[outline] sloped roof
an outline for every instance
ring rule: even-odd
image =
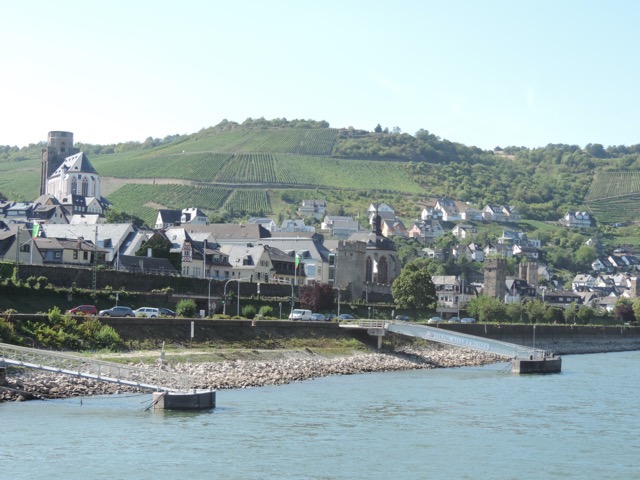
[[[79,173],[98,174],[89,161],[83,151],[66,158],[54,173],[50,177],[61,176],[69,172],[74,173]]]
[[[158,213],[163,224],[178,224],[181,222],[182,210],[159,209]]]

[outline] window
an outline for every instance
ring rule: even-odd
[[[79,251],[75,250],[73,252],[73,259],[76,260],[78,259],[78,252]]]
[[[60,251],[56,251],[54,254],[54,258],[56,259],[60,259],[61,257],[61,253]]]
[[[20,246],[20,252],[26,252],[26,253],[30,252],[30,243],[27,243]]]
[[[87,251],[83,252],[83,258],[84,260],[88,260],[89,258],[89,252],[85,252]]]

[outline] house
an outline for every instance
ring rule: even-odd
[[[483,219],[482,215],[482,211],[473,207],[469,206],[460,210],[460,214],[461,220],[468,221],[482,221]]]
[[[463,282],[460,277],[452,275],[434,275],[432,280],[435,287],[439,305],[448,308],[462,308],[473,298],[477,296],[477,292],[475,286],[467,282]]]
[[[563,225],[570,228],[587,228],[591,227],[592,221],[590,216],[587,212],[573,211],[568,211],[564,216],[559,222]]]
[[[589,274],[577,274],[572,281],[572,290],[575,292],[584,291],[592,288],[596,286],[596,278]]]
[[[318,219],[322,219],[326,215],[327,204],[325,200],[314,200],[302,200],[301,206],[298,209],[298,214],[303,217],[313,217]]]
[[[444,197],[436,202],[435,209],[440,211],[442,214],[442,220],[452,222],[461,220],[461,215],[453,199]]]
[[[422,249],[419,254],[422,258],[432,258],[439,261],[444,261],[445,257],[445,253],[444,253],[443,249],[437,248],[432,248],[428,247]]]
[[[47,238],[37,237],[33,239],[34,249],[34,253],[37,251],[42,264],[50,264],[82,266],[92,266],[94,261],[94,255],[98,256],[95,261],[101,264],[105,264],[105,255],[108,251],[103,248],[98,248],[93,242],[79,238],[75,239],[57,238]]]
[[[180,219],[180,224],[185,225],[198,224],[205,225],[209,224],[209,220],[207,215],[199,209],[195,207],[191,207],[182,209]]]
[[[438,210],[433,207],[426,207],[421,211],[420,218],[421,220],[425,221],[434,219],[435,220],[442,220],[442,211]]]
[[[497,239],[498,243],[508,245],[527,245],[528,239],[526,233],[519,231],[503,230],[501,237]]]
[[[250,279],[257,282],[277,282],[293,284],[297,279],[299,283],[304,283],[304,269],[295,267],[295,257],[290,255],[275,247],[259,244],[248,243],[244,245],[237,244],[225,245],[220,246],[220,251],[228,257],[228,261],[232,268],[230,278],[239,278]]]
[[[180,210],[159,209],[155,224],[155,229],[166,229],[174,226],[185,225],[209,225],[209,218],[199,209],[195,207],[191,207]]]
[[[30,202],[16,202],[6,208],[5,218],[7,222],[12,221],[21,221],[26,222],[31,216],[34,206],[34,204]]]
[[[513,245],[512,250],[514,256],[525,257],[531,260],[537,260],[541,258],[541,251],[537,248],[528,246],[518,245]]]
[[[175,226],[179,226],[182,214],[183,213],[179,210],[159,209],[158,213],[154,227],[157,229],[166,229]]]
[[[181,247],[181,274],[184,276],[222,280],[233,278],[234,274],[234,266],[231,262],[228,255],[219,244],[205,240],[201,241],[195,240],[185,230],[183,241]],[[238,271],[238,278],[240,274]]]
[[[345,239],[353,234],[358,232],[360,229],[359,223],[351,217],[345,216],[325,216],[325,218],[321,225],[322,230],[328,230],[333,238],[340,238]]]
[[[477,229],[471,225],[467,224],[457,224],[451,231],[454,236],[460,239],[464,239],[469,237],[472,235],[477,233]]]
[[[592,269],[596,272],[611,273],[616,269],[607,258],[597,258],[591,265]]]
[[[253,224],[258,224],[262,226],[267,230],[272,233],[276,231],[277,227],[276,223],[272,219],[268,218],[262,218],[250,217],[247,222]]]
[[[506,205],[502,206],[502,212],[505,216],[506,217],[506,221],[511,222],[517,222],[521,220],[522,218],[521,214],[518,211],[516,207],[512,206],[511,206]]]
[[[367,210],[367,213],[369,216],[376,213],[383,218],[394,218],[396,213],[394,208],[390,205],[386,203],[379,203],[375,202],[370,204]]]
[[[456,258],[465,258],[470,261],[484,262],[484,252],[478,244],[472,243],[467,245],[463,244],[457,245],[452,248],[452,255]]]
[[[407,230],[405,226],[401,220],[397,219],[390,220],[382,218],[382,235],[386,237],[395,236],[400,236],[407,237]]]
[[[582,297],[579,295],[577,293],[565,290],[544,290],[543,293],[543,302],[549,305],[565,308],[569,306],[574,303],[576,304],[580,304]]]
[[[513,250],[511,246],[499,243],[493,243],[491,242],[486,245],[483,250],[485,258],[492,255],[496,256],[505,257],[513,257]]]
[[[304,219],[299,219],[295,220],[293,219],[289,219],[283,221],[278,231],[281,232],[287,232],[291,233],[296,232],[315,232],[315,227],[306,225]]]
[[[429,219],[419,222],[415,222],[407,231],[408,238],[415,238],[424,243],[430,244],[435,239],[444,235],[444,230],[438,219]]]
[[[502,206],[494,205],[486,205],[482,211],[482,217],[484,221],[507,222],[507,217],[503,211]]]
[[[122,223],[118,224],[98,224],[94,225],[86,224],[45,224],[41,225],[41,234],[43,238],[48,238],[78,240],[77,239],[90,241],[96,243],[97,248],[103,251],[106,263],[113,263],[117,253],[121,248],[134,230],[133,225],[129,223]]]

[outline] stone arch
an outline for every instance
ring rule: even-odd
[[[89,182],[87,177],[84,177],[82,181],[82,195],[86,197],[89,196]]]

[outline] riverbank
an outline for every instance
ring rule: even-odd
[[[448,368],[485,365],[509,360],[492,354],[438,344],[429,344],[425,346],[405,345],[383,353],[366,353],[358,352],[348,355],[322,355],[307,348],[300,350],[279,350],[236,352],[234,359],[219,361],[197,361],[199,354],[192,351],[189,362],[166,362],[161,365],[159,352],[154,352],[157,359],[156,365],[150,366],[136,359],[143,354],[149,358],[149,352],[133,352],[123,355],[131,365],[149,368],[161,368],[166,371],[188,375],[194,378],[194,387],[219,390],[279,385],[333,375],[344,375],[417,369]],[[147,391],[116,384],[86,380],[74,377],[25,369],[8,368],[5,385],[0,386],[0,402],[39,399],[43,400],[100,395],[130,393],[147,393]],[[537,343],[536,348],[552,351],[560,355],[600,353],[635,350],[640,350],[640,340],[627,339],[612,341],[546,341]]]
[[[485,365],[505,360],[495,355],[441,345],[431,347],[403,347],[388,353],[356,353],[344,356],[326,356],[318,354],[309,349],[270,352],[258,360],[230,360],[219,362],[181,362],[161,365],[159,358],[157,366],[142,365],[131,361],[132,365],[163,369],[170,372],[192,376],[195,388],[228,389],[245,388],[285,384],[333,375],[343,375],[416,369],[443,368]],[[0,401],[20,401],[36,399],[52,399],[135,392],[144,392],[139,389],[56,374],[24,369],[8,369],[5,385],[0,387]]]

